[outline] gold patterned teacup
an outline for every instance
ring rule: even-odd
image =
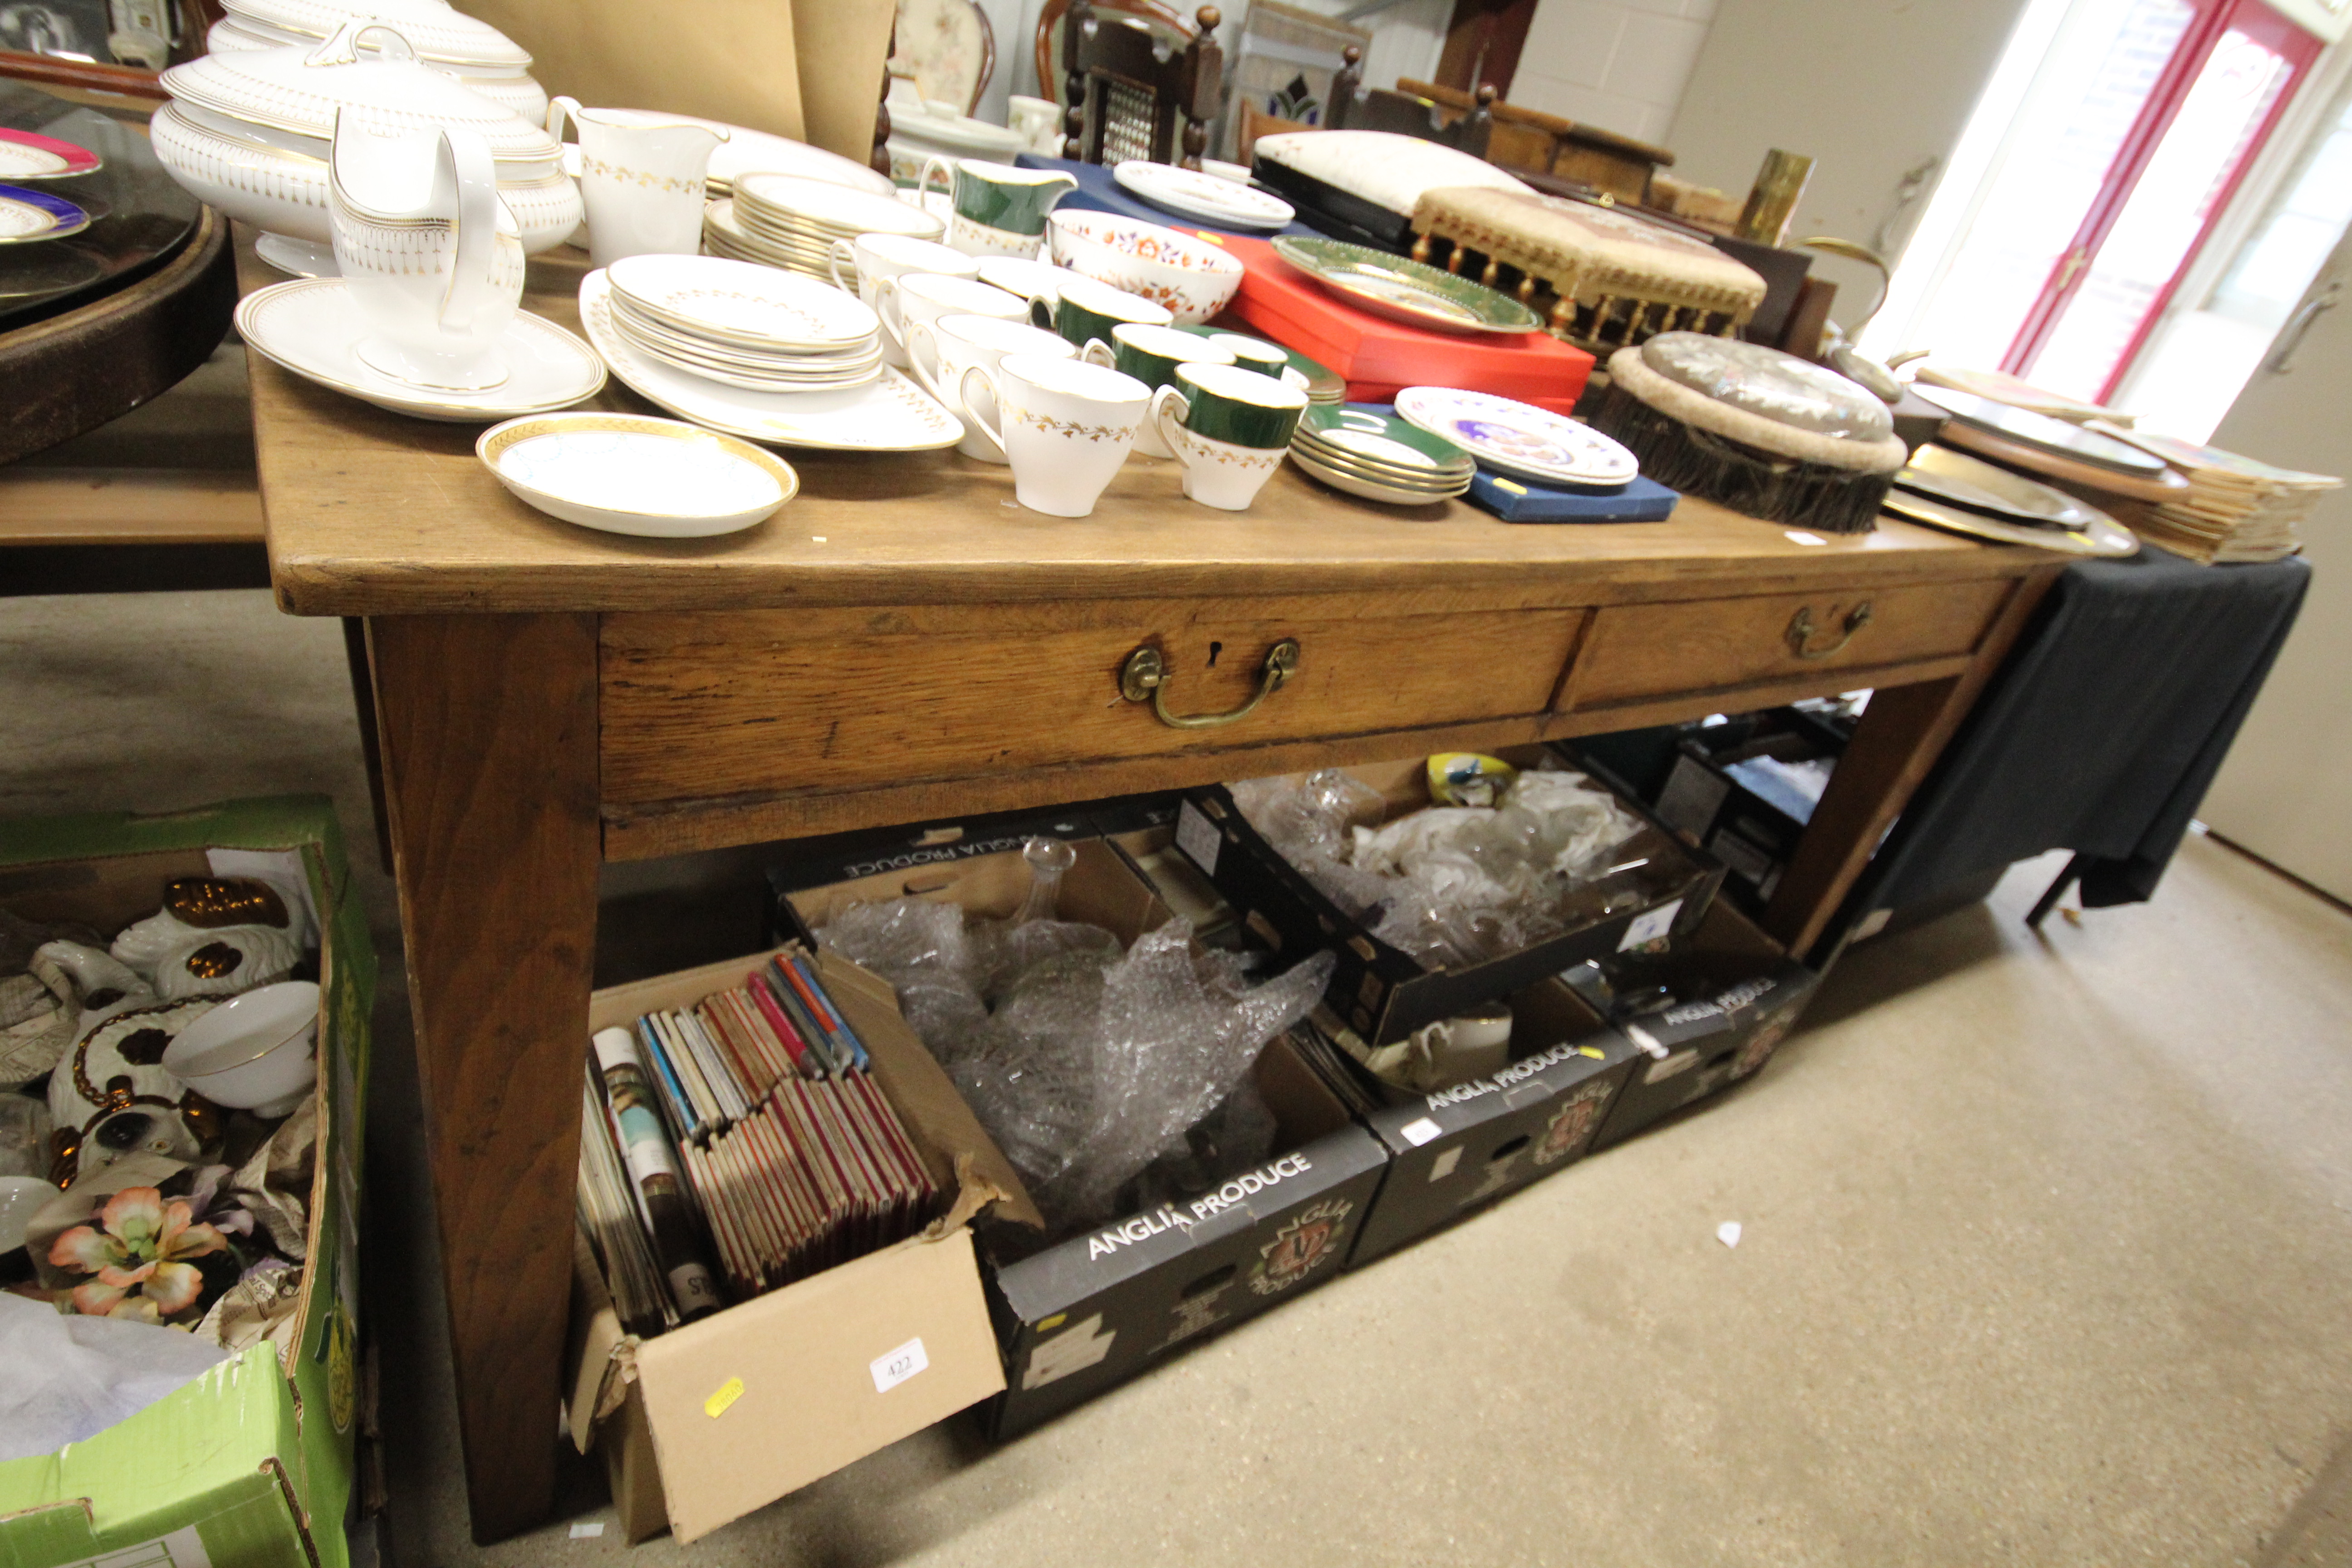
[[[728,132],[695,121],[646,122],[634,116],[625,121],[598,109],[584,109],[572,98],[560,95],[551,99],[546,129],[560,141],[567,114],[579,130],[581,187],[593,263],[601,268],[630,256],[644,254],[696,255],[700,251],[709,160],[718,145],[730,139]]]
[[[1118,371],[1079,361],[1015,353],[1003,357],[993,373],[977,364],[965,369],[956,391],[967,414],[1009,457],[1020,505],[1049,515],[1076,518],[1088,515],[1132,447],[1152,389]]]

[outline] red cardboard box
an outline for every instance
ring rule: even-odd
[[[1566,415],[1580,394],[1594,362],[1591,355],[1542,331],[1521,334],[1459,334],[1420,329],[1347,305],[1309,277],[1282,261],[1266,240],[1202,233],[1198,237],[1221,246],[1244,262],[1246,271],[1238,294],[1225,313],[1255,332],[1320,362],[1348,381],[1350,401],[1390,401],[1403,385],[1438,384],[1513,397]]]

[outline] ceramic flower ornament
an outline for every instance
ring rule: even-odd
[[[60,1235],[52,1245],[48,1261],[55,1267],[96,1276],[70,1291],[75,1312],[157,1322],[196,1305],[204,1288],[203,1273],[189,1260],[224,1250],[227,1242],[214,1226],[194,1222],[191,1205],[184,1201],[165,1202],[157,1187],[127,1187],[110,1197],[98,1215],[100,1228],[79,1226]]]

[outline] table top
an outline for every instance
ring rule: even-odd
[[[709,541],[650,541],[598,533],[543,515],[510,496],[473,454],[479,426],[426,422],[385,412],[293,376],[255,355],[250,369],[256,441],[272,573],[281,607],[299,615],[591,612],[1455,590],[1447,602],[1465,607],[1578,603],[2009,575],[2063,558],[2031,548],[1986,545],[1883,517],[1875,532],[1802,545],[1785,530],[1691,498],[1664,524],[1509,525],[1461,500],[1419,509],[1377,508],[1327,490],[1285,464],[1248,513],[1217,511],[1183,499],[1173,462],[1132,458],[1088,519],[1053,519],[1016,506],[1009,470],[948,452],[855,455],[784,451],[803,479],[799,498],[755,529]],[[586,258],[568,247],[533,259],[524,308],[577,331],[576,289]],[[240,229],[239,281],[248,290],[283,279],[250,252],[250,233]],[[615,380],[587,406],[659,415]]]

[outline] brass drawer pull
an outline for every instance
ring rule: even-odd
[[[1784,635],[1788,646],[1798,658],[1810,660],[1828,658],[1844,649],[1855,634],[1871,622],[1874,612],[1872,603],[1865,599],[1854,606],[1843,618],[1843,632],[1834,642],[1820,647],[1811,646],[1816,632],[1812,608],[1809,605],[1801,607],[1792,618]]]
[[[1149,645],[1135,649],[1124,661],[1120,673],[1120,692],[1127,700],[1139,702],[1149,700],[1158,719],[1166,725],[1184,729],[1202,729],[1223,725],[1244,718],[1284,684],[1297,669],[1301,650],[1297,639],[1286,638],[1275,643],[1266,655],[1257,691],[1238,708],[1223,713],[1181,716],[1170,712],[1164,697],[1170,679],[1161,653]]]

